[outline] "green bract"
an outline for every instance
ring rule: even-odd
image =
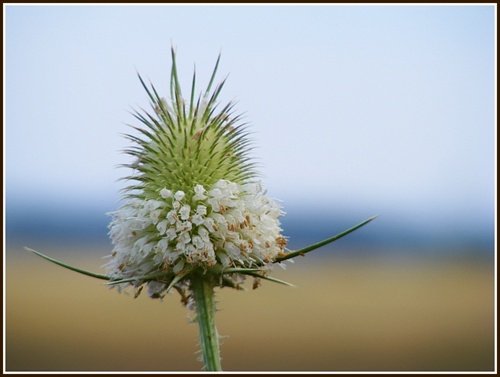
[[[219,56],[209,83],[204,93],[195,100],[196,74],[193,74],[189,105],[184,99],[178,79],[174,49],[172,49],[172,64],[170,88],[171,104],[159,96],[154,86],[148,87],[140,76],[138,76],[151,101],[155,114],[135,112],[135,116],[146,128],[132,127],[144,136],[142,138],[127,134],[130,140],[137,144],[134,148],[126,149],[127,153],[137,158],[133,164],[125,165],[140,173],[124,178],[135,180],[138,184],[129,186],[127,190],[131,192],[137,189],[141,191],[140,198],[155,198],[159,190],[166,186],[172,191],[192,189],[195,183],[209,188],[222,178],[240,184],[256,176],[254,165],[248,156],[249,148],[248,132],[240,121],[242,117],[233,113],[234,104],[230,102],[219,110],[217,100],[225,81],[217,85],[212,92],[212,87],[220,60]]]

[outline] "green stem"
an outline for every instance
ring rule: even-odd
[[[205,371],[222,371],[219,352],[219,340],[215,320],[215,314],[216,310],[215,306],[214,287],[215,285],[210,277],[205,276],[195,275],[191,280],[191,288],[196,308],[196,319],[198,323],[200,336],[200,343],[203,359],[205,366]]]

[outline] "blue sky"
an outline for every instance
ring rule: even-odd
[[[495,193],[495,39],[495,7],[488,6],[191,6],[5,6],[5,171],[7,200],[30,202],[75,200],[83,204],[108,201],[113,205],[123,184],[115,181],[128,172],[115,166],[129,160],[119,151],[129,144],[120,134],[129,131],[125,123],[137,124],[129,111],[140,106],[148,108],[147,98],[136,76],[137,71],[152,81],[167,97],[171,46],[176,46],[181,80],[187,93],[195,64],[201,88],[206,84],[218,54],[223,53],[218,78],[229,77],[221,97],[224,102],[235,99],[251,129],[264,182],[270,195],[284,200],[283,206],[309,205],[321,208],[364,209],[368,215],[395,211],[425,218],[453,216],[453,220],[473,224],[482,221],[492,224]]]

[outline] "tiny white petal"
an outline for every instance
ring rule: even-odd
[[[193,196],[193,200],[197,201],[206,199],[208,197],[205,195],[206,191],[205,189],[202,185],[198,184],[194,187],[195,195]]]
[[[180,201],[184,199],[185,195],[186,194],[182,191],[180,190],[175,193],[174,198],[178,201]]]
[[[206,215],[207,213],[207,207],[203,205],[198,205],[196,211],[196,213],[202,216]]]
[[[187,220],[189,217],[191,208],[190,205],[186,204],[180,208],[179,213],[181,217],[182,220]]]
[[[177,212],[174,210],[172,210],[168,212],[166,217],[170,224],[175,224],[178,219]]]
[[[165,221],[162,221],[157,224],[157,228],[160,234],[161,235],[165,234],[166,230],[167,230],[168,222],[164,220]]]
[[[204,217],[198,214],[194,214],[196,215],[193,215],[192,220],[191,220],[193,224],[198,225],[200,225],[204,223]]]
[[[172,228],[167,229],[166,234],[168,240],[175,240],[173,239],[177,238],[177,234],[176,229],[171,227]]]

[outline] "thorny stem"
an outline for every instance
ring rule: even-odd
[[[196,308],[196,319],[199,327],[200,343],[204,365],[205,365],[205,371],[222,371],[219,350],[219,339],[216,327],[215,318],[215,314],[216,310],[215,306],[214,289],[215,284],[209,276],[205,275],[196,275],[191,280],[191,289]]]

